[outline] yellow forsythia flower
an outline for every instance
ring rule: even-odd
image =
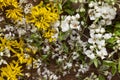
[[[19,6],[18,2],[16,1],[18,0],[7,0],[6,4],[8,5],[6,6],[13,6],[14,8],[18,8]]]
[[[22,53],[23,51],[24,43],[21,38],[19,42],[15,40],[7,40],[6,38],[0,37],[0,51],[2,51],[6,48],[7,48],[13,52],[13,53]],[[17,51],[15,49],[19,49],[17,50]],[[17,52],[18,50],[19,50],[19,52]],[[13,48],[14,48],[15,48],[14,50]]]
[[[22,10],[19,8],[16,8],[12,9],[6,10],[6,17],[12,19],[16,21],[18,20],[22,20],[22,15],[23,17]]]
[[[0,2],[4,2],[4,0],[0,0]]]
[[[55,41],[55,38],[52,38],[53,35],[54,37],[55,31],[54,29],[50,29],[52,30],[48,30],[47,32],[44,32],[43,37],[48,39],[49,41],[50,42]]]
[[[4,78],[2,77],[0,77],[0,80],[4,80]]]
[[[2,78],[6,77],[7,79],[8,80],[19,80],[17,78],[18,76],[22,76],[23,75],[22,72],[22,68],[21,70],[22,66],[19,66],[19,63],[14,61],[13,62],[9,64],[8,63],[6,67],[2,67],[0,70],[1,70],[1,76]]]
[[[0,9],[3,9],[3,6],[7,6],[6,5],[7,0],[0,0]]]
[[[32,57],[30,55],[22,53],[19,53],[14,55],[18,57],[18,60],[21,64],[26,63],[28,65],[32,63]],[[26,56],[27,56],[27,57],[26,58]]]
[[[16,1],[18,0],[0,0],[0,10],[1,8],[3,11],[3,7],[13,6],[11,7],[15,8],[18,8],[19,6],[18,2]]]
[[[45,30],[47,30],[50,26],[50,24],[56,21],[59,17],[59,15],[56,9],[53,5],[49,6],[45,6],[41,0],[41,3],[38,5],[34,7],[32,7],[31,12],[31,13],[26,16],[28,24],[29,23],[34,23],[36,27],[37,25],[38,29]],[[55,8],[55,12],[54,10]]]
[[[7,40],[4,38],[0,37],[0,43],[1,41],[0,46],[0,51],[3,51],[5,48]]]
[[[3,51],[6,47],[8,49],[13,53],[15,54],[11,57],[18,57],[18,61],[22,64],[23,63],[27,63],[27,65],[31,64],[32,60],[32,59],[28,54],[27,58],[24,53],[24,43],[21,38],[19,42],[15,40],[8,40],[4,38],[0,37],[0,43],[1,41],[0,46],[0,51]],[[35,51],[33,53],[35,54],[37,50],[36,48]]]
[[[44,4],[42,0],[39,5],[38,3],[38,5],[31,8],[31,13],[28,13],[26,16],[26,21],[29,23],[33,23],[41,32],[44,38],[48,39],[50,43],[51,42],[56,40],[55,39],[51,37],[55,34],[55,31],[52,30],[51,24],[58,20],[59,18],[59,13],[56,5],[52,4],[53,3],[45,4]]]
[[[9,7],[9,9],[6,8],[5,10],[6,14],[6,17],[12,19],[16,21],[18,20],[22,20],[23,15],[22,12],[23,12],[19,5],[18,1],[16,0],[0,0],[0,9],[4,10],[3,9],[3,7]],[[7,9],[7,10],[6,11],[6,9]]]

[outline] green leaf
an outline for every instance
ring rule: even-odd
[[[105,65],[112,66],[116,65],[116,63],[112,61],[104,60],[103,63]]]
[[[116,36],[120,36],[120,29],[116,29],[114,33]]]
[[[49,0],[45,0],[45,2],[49,2]]]
[[[115,43],[117,39],[114,37],[113,37],[109,39],[108,42],[113,44],[114,43]]]
[[[49,55],[43,55],[41,56],[43,60],[46,60],[48,56]]]
[[[58,9],[61,10],[62,10],[62,4],[59,3],[58,5]]]
[[[69,9],[65,9],[65,12],[69,13],[67,14],[73,15],[74,13],[74,11]]]
[[[101,75],[98,76],[99,80],[105,80],[105,77]]]
[[[62,4],[60,2],[58,5],[58,11],[60,15],[63,11],[62,10]]]
[[[117,22],[115,26],[116,28],[120,28],[120,22]]]
[[[96,68],[98,67],[98,59],[94,59],[94,61],[93,61]]]
[[[111,67],[111,71],[114,76],[117,71],[117,67],[116,64],[117,66],[116,62],[112,61],[105,60],[104,59],[103,64],[108,66]]]
[[[67,36],[68,38],[69,31],[65,32],[59,32],[59,37],[58,35],[59,40],[62,40],[60,41],[65,40],[66,40]]]
[[[115,75],[116,71],[117,73],[117,68],[115,64],[114,67],[113,65],[111,70],[113,75]]]
[[[118,64],[118,71],[120,74],[120,59],[119,57]]]
[[[67,50],[69,50],[65,43],[63,43],[62,48],[63,46],[63,51],[66,53],[70,52]]]

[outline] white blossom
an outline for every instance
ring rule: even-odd
[[[80,72],[84,73],[89,70],[89,66],[86,64],[81,64],[79,70],[78,68],[78,72]]]
[[[75,21],[71,21],[70,26],[71,29],[76,29],[80,30],[80,28],[79,21],[73,20]]]
[[[91,1],[89,5],[90,8],[88,12],[90,19],[90,20],[94,20],[98,19],[102,17],[102,20],[100,21],[106,21],[104,23],[100,22],[99,23],[99,24],[104,25],[104,24],[109,25],[113,24],[112,23],[111,19],[112,20],[115,18],[116,14],[116,9],[112,6],[107,3],[103,2],[104,3],[95,2]]]
[[[112,34],[111,33],[107,33],[103,36],[105,40],[106,39],[110,39],[112,36]]]
[[[102,48],[102,49],[98,51],[99,50],[96,51],[98,56],[102,58],[100,59],[104,59],[106,55],[107,57],[108,54],[106,50],[106,48]]]
[[[3,56],[4,55],[3,52],[0,52],[0,56]]]
[[[94,59],[95,57],[94,53],[90,50],[87,50],[83,52],[91,59]]]
[[[103,28],[101,28],[100,31],[102,34],[105,33],[105,29]]]
[[[80,17],[80,15],[78,13],[75,15],[76,19],[79,19]]]
[[[62,21],[61,24],[61,28],[63,32],[64,32],[68,31],[70,27],[69,28],[69,24],[65,21]]]
[[[51,25],[55,28],[59,26],[60,25],[60,21],[57,21]]]

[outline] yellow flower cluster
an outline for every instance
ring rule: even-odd
[[[7,0],[0,0],[0,9],[4,9],[2,8],[7,5]]]
[[[51,23],[55,22],[58,18],[59,16],[57,12],[57,8],[55,7],[51,4],[49,4],[45,6],[42,1],[40,4],[34,7],[32,7],[31,12],[31,14],[29,14],[26,16],[27,20],[27,22],[32,23],[36,24],[34,25],[37,26],[39,29],[46,30],[50,27],[50,23]]]
[[[16,1],[18,0],[0,0],[0,9],[3,10],[4,10],[4,7],[9,7],[9,9],[5,9],[6,15],[6,17],[12,19],[16,21],[19,20],[21,20],[23,15],[22,13],[22,9],[20,7],[18,2]]]
[[[57,40],[51,36],[54,36],[55,32],[55,30],[53,29],[51,30],[50,30],[43,34],[44,37],[50,40],[48,41],[51,42]]]
[[[22,15],[23,17],[22,10],[19,8],[16,8],[12,9],[6,10],[6,17],[9,18],[10,18],[16,21],[18,20],[22,20]]]
[[[25,15],[26,17],[26,22],[34,24],[41,32],[43,37],[46,39],[47,39],[51,42],[55,40],[53,37],[55,33],[55,29],[53,28],[52,28],[51,24],[52,24],[59,19],[59,14],[58,10],[57,5],[56,5],[51,2],[47,4],[44,4],[42,0],[39,4],[31,8],[31,12]],[[18,21],[21,21],[23,17],[23,12],[17,0],[0,0],[0,9],[3,11],[5,11],[6,17],[10,19],[16,21],[14,22]]]
[[[4,38],[0,37],[0,42],[1,40],[0,47],[0,51],[2,51],[6,48],[12,52],[13,54],[14,52],[14,56],[12,57],[18,57],[18,61],[22,64],[23,63],[31,64],[32,58],[30,56],[26,58],[24,52],[25,51],[24,48],[24,43],[21,38],[19,42],[16,40],[8,40]]]
[[[33,49],[27,47],[26,49],[25,45],[26,46],[22,39],[21,38],[19,42],[16,40],[9,40],[3,37],[0,37],[0,52],[3,52],[6,48],[12,53],[12,57],[13,59],[17,57],[17,61],[15,63],[14,59],[12,62],[9,62],[11,63],[6,65],[8,66],[0,68],[1,72],[0,80],[4,80],[4,78],[7,78],[7,80],[18,80],[18,76],[22,76],[23,75],[22,72],[22,68],[21,70],[22,66],[18,65],[21,64],[25,63],[26,65],[27,66],[31,64],[32,63],[32,59],[33,59],[30,55],[29,53],[31,53],[35,54],[37,51],[37,49],[33,47]]]
[[[18,78],[16,77],[24,75],[22,73],[22,68],[21,70],[22,66],[20,66],[18,62],[12,61],[9,65],[8,63],[6,67],[2,67],[0,70],[1,70],[1,75],[0,80],[6,80],[4,79],[6,76],[7,80],[18,80]]]
[[[16,54],[21,53],[23,53],[23,48],[24,44],[22,40],[19,41],[21,42],[17,42],[16,40],[11,41],[13,40],[7,40],[6,38],[0,37],[0,42],[1,40],[0,47],[0,51],[2,51],[6,48],[10,50],[14,53]],[[17,50],[18,48],[19,52],[15,50],[16,48]],[[14,47],[15,49],[13,49]]]
[[[56,6],[51,3],[44,5],[42,1],[41,2],[41,3],[36,6],[32,7],[31,9],[31,13],[27,14],[26,18],[28,23],[32,23],[40,30],[41,30],[42,33],[45,39],[46,38],[50,40],[48,41],[52,41],[52,37],[54,32],[50,30],[53,28],[51,28],[51,24],[55,22],[57,19],[58,21],[59,16],[58,11],[56,7]],[[49,37],[46,35],[49,34]]]

